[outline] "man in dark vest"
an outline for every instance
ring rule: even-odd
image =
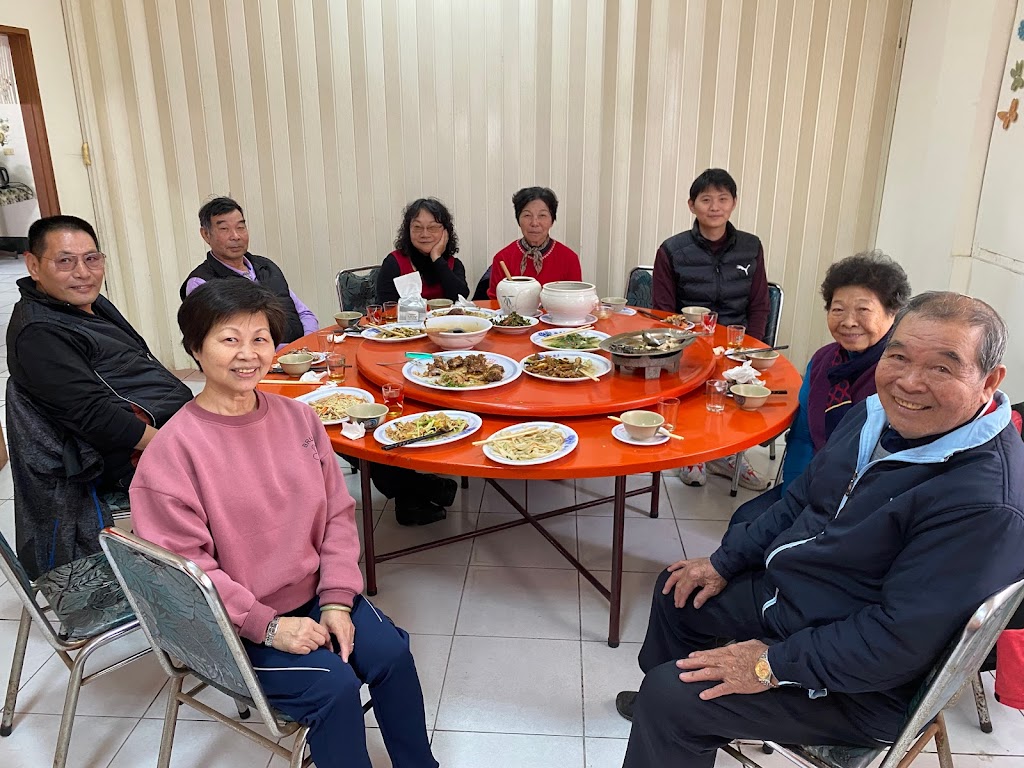
[[[264,286],[279,296],[286,315],[287,324],[282,344],[287,344],[319,329],[319,323],[315,315],[291,290],[281,269],[271,259],[248,253],[249,236],[243,211],[237,202],[228,197],[218,197],[204,204],[199,211],[200,233],[210,249],[204,262],[190,273],[180,288],[180,295],[182,300],[200,285],[211,279],[242,277]]]
[[[15,483],[15,515],[18,553],[33,576],[99,550],[97,531],[110,523],[110,508],[124,505],[137,458],[161,428],[192,396],[191,390],[153,356],[144,340],[101,291],[106,262],[91,224],[75,216],[52,216],[38,220],[30,226],[25,263],[30,275],[17,281],[20,294],[7,327],[7,360],[10,373],[7,394],[7,417],[12,448],[10,456]]]
[[[652,292],[654,309],[676,313],[684,306],[702,306],[718,312],[718,325],[745,325],[749,335],[759,339],[764,338],[769,312],[768,286],[762,244],[756,235],[738,230],[728,221],[736,205],[737,184],[725,169],[712,168],[704,171],[690,185],[688,205],[695,218],[692,228],[667,239],[659,248],[654,262]],[[769,482],[756,474],[744,458],[739,484],[752,490],[764,490]],[[705,466],[701,464],[683,468],[682,479],[687,485],[702,486],[706,483]],[[709,463],[712,473],[732,477],[735,466],[735,457]]]

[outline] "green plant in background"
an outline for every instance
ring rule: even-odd
[[[1012,79],[1011,87],[1011,91],[1016,91],[1019,89],[1024,88],[1024,60],[1019,60],[1016,64],[1010,71],[1010,75]]]
[[[0,118],[0,147],[6,146],[10,130],[9,120],[5,118]]]

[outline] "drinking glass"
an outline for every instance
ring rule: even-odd
[[[709,336],[713,336],[717,325],[718,317],[718,312],[711,311],[702,316],[702,333]]]
[[[660,399],[658,403],[658,413],[664,418],[665,422],[663,426],[666,431],[674,431],[677,425],[678,411],[680,402],[679,398],[671,397]]]
[[[384,321],[388,323],[392,323],[397,321],[398,313],[398,301],[389,301],[382,304]]]
[[[706,408],[709,412],[716,413],[722,413],[725,409],[725,399],[727,390],[728,382],[724,380],[717,380],[713,379],[706,381]]]
[[[404,409],[404,388],[402,384],[386,384],[382,386],[382,395],[384,402],[388,407],[388,416],[393,417],[400,416]]]
[[[382,324],[384,315],[383,312],[383,306],[379,304],[371,304],[366,307],[366,315],[368,323],[372,325],[378,325]]]
[[[727,345],[729,349],[742,349],[746,328],[742,325],[729,325],[727,328]]]
[[[338,383],[344,383],[346,376],[346,355],[334,352],[328,354],[326,361],[329,379]]]
[[[317,352],[329,354],[335,351],[334,332],[318,332],[316,335],[317,346],[315,347]]]

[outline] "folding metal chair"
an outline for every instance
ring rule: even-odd
[[[628,276],[626,290],[627,305],[636,306],[650,309],[653,305],[652,291],[653,275],[653,266],[640,265],[632,269]]]
[[[968,681],[977,676],[978,670],[1024,596],[1024,579],[1005,588],[983,602],[968,621],[957,642],[933,669],[910,708],[910,715],[898,738],[890,747],[878,768],[907,768],[933,738],[941,768],[954,768],[942,711]],[[842,746],[791,746],[765,741],[766,751],[776,751],[801,768],[865,768],[883,752],[885,748]],[[761,768],[760,764],[730,744],[722,749],[748,768]]]
[[[149,653],[149,648],[86,675],[84,669],[96,650],[136,631],[139,625],[104,556],[100,553],[66,564],[44,574],[33,582],[5,538],[0,534],[0,567],[23,605],[0,729],[0,736],[10,736],[30,630],[33,623],[70,671],[53,764],[54,768],[63,768],[67,760],[73,724],[81,687],[106,673],[122,667]],[[52,611],[61,621],[59,630],[54,629],[46,614]],[[44,609],[37,602],[37,595],[40,591],[50,605]],[[74,659],[68,654],[77,651]]]
[[[356,268],[341,270],[336,275],[336,289],[340,311],[357,311],[364,314],[368,305],[377,303],[377,276],[380,269],[380,265],[373,265]]]
[[[162,667],[171,679],[157,768],[169,767],[179,704],[187,704],[289,761],[289,768],[310,765],[311,757],[304,757],[308,727],[294,722],[270,706],[225,608],[210,578],[191,561],[119,529],[109,528],[100,533],[100,543]],[[195,696],[209,685],[236,699],[257,709],[273,740],[202,703]],[[187,691],[183,691],[183,678],[190,674],[199,679],[199,683]],[[290,750],[275,741],[294,734],[295,740]],[[371,702],[364,704],[364,712],[370,708]]]

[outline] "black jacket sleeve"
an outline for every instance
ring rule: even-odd
[[[384,260],[377,276],[377,302],[382,304],[388,301],[398,301],[399,297],[398,293],[394,285],[394,279],[402,274],[397,261],[390,253]]]
[[[18,382],[40,407],[47,417],[104,454],[120,451],[131,451],[143,436],[146,424],[128,409],[118,407],[112,400],[110,391],[94,373],[89,363],[88,351],[53,327],[39,322],[25,328],[17,337],[15,350],[21,371]]]

